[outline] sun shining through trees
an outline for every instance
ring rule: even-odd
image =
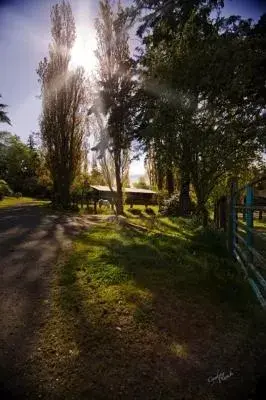
[[[220,3],[213,0],[200,0],[196,15],[191,1],[187,11],[186,0],[169,1],[169,8],[158,6],[157,0],[136,1],[133,9],[124,8],[120,0],[80,1],[73,11],[68,1],[63,0],[52,8],[52,40],[48,58],[44,59],[39,70],[42,83],[43,117],[45,121],[40,129],[53,154],[54,148],[49,139],[54,140],[56,146],[63,146],[60,151],[55,151],[49,165],[60,182],[62,176],[66,177],[58,167],[58,154],[72,160],[73,152],[71,141],[76,140],[75,170],[63,159],[60,168],[68,167],[69,178],[64,184],[70,194],[75,180],[90,170],[90,159],[94,159],[110,188],[116,186],[116,212],[123,215],[123,187],[129,179],[130,162],[143,150],[150,185],[162,193],[162,200],[166,192],[169,197],[177,193],[178,199],[175,212],[179,215],[188,216],[193,212],[203,221],[208,222],[208,206],[227,183],[229,176],[242,173],[246,166],[260,165],[265,147],[264,131],[265,125],[264,111],[265,107],[263,87],[265,79],[263,74],[265,38],[262,34],[265,30],[266,17],[262,17],[256,24],[238,17],[211,18],[212,13],[220,11]],[[137,45],[140,40],[141,46],[136,55],[131,45],[131,39]],[[137,15],[145,17],[141,26]],[[234,54],[233,59],[228,60],[228,54]],[[172,14],[176,26],[172,27]]]
[[[96,40],[95,35],[92,29],[88,29],[82,28],[77,27],[77,34],[76,38],[75,43],[71,52],[71,65],[75,68],[81,65],[85,69],[86,73],[90,73],[95,71],[97,63],[97,58],[96,60],[95,52],[97,44]]]

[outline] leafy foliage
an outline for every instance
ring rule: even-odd
[[[115,175],[116,197],[116,209],[118,214],[123,214],[123,178],[127,175],[129,162],[129,151],[133,137],[133,133],[136,121],[136,80],[133,79],[134,73],[134,63],[130,56],[128,42],[129,38],[127,22],[127,16],[119,1],[116,8],[112,6],[109,0],[100,1],[100,16],[96,21],[96,28],[98,43],[98,47],[96,53],[99,63],[99,87],[92,111],[97,117],[99,123],[100,133],[100,141],[94,148],[98,153],[103,165],[104,170],[108,170],[108,157],[112,157]],[[109,174],[105,173],[110,188],[112,187],[110,167],[109,168]]]
[[[8,107],[6,106],[8,105],[0,103],[0,123],[9,123],[7,124],[11,125],[11,122],[8,116],[7,117],[7,112],[4,110]],[[0,93],[0,98],[2,97]]]
[[[146,12],[138,32],[142,37],[145,48],[140,57],[141,76],[144,88],[147,94],[145,116],[149,122],[139,134],[139,139],[146,145],[148,156],[152,157],[152,166],[160,191],[165,176],[172,179],[175,173],[174,166],[178,167],[180,179],[180,207],[183,212],[191,207],[188,197],[191,182],[197,197],[197,212],[206,217],[206,205],[218,181],[224,176],[241,171],[244,165],[251,165],[259,160],[265,144],[265,94],[255,75],[260,75],[264,71],[263,79],[265,80],[265,71],[262,66],[265,62],[265,16],[257,23],[234,16],[227,18],[216,15],[214,11],[222,6],[222,2],[214,1],[186,1],[178,0],[157,2],[153,1],[136,1],[136,13],[143,7]],[[171,183],[169,193],[174,189]]]
[[[147,184],[144,176],[140,176],[138,180],[139,181],[137,181],[132,185],[136,188],[145,189],[150,189],[150,186]]]
[[[97,166],[94,166],[91,171],[89,175],[89,181],[91,185],[106,185],[106,183],[103,175],[99,169],[98,170]]]
[[[29,145],[27,145],[21,141],[19,137],[8,132],[2,131],[4,132],[0,132],[0,177],[7,181],[14,192],[20,192],[28,196],[41,196],[45,197],[49,196],[48,186],[47,182],[42,182],[42,176],[45,172],[45,168],[42,164],[42,158],[39,150],[35,146],[32,139],[29,141]]]
[[[4,196],[8,196],[12,195],[12,191],[6,181],[5,181],[1,179],[0,182],[0,200],[2,200]]]
[[[178,216],[180,211],[179,195],[175,194],[173,196],[163,202],[163,203],[160,210],[161,214],[167,216]]]

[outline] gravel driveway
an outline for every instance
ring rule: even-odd
[[[94,216],[77,217],[60,215],[35,205],[27,205],[0,210],[0,354],[0,392],[1,398],[27,398],[27,367],[31,360],[31,355],[37,341],[38,331],[44,322],[49,308],[49,290],[55,264],[59,253],[71,245],[71,239],[82,230],[98,222],[98,218]]]

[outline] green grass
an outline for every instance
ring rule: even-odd
[[[254,219],[254,227],[260,229],[266,230],[266,217],[264,216],[262,220],[256,219]]]
[[[232,391],[238,398],[250,388],[250,365],[255,362],[265,340],[265,319],[248,285],[242,278],[235,264],[228,258],[223,238],[212,231],[204,231],[189,220],[149,217],[142,215],[128,219],[128,223],[118,224],[103,222],[78,238],[68,259],[59,265],[54,287],[51,316],[43,331],[40,347],[39,363],[41,367],[39,379],[45,388],[53,385],[54,394],[60,394],[61,398],[130,399],[224,399]],[[208,376],[215,376],[218,369],[227,373],[230,369],[242,379],[233,379],[222,385],[211,385],[207,383]]]
[[[0,208],[4,208],[17,206],[23,204],[35,204],[44,205],[50,203],[46,201],[42,201],[31,198],[25,197],[15,198],[17,197],[6,197],[2,200],[0,200]]]
[[[77,268],[75,278],[80,275],[83,280],[89,279],[92,284],[100,287],[104,286],[108,288],[107,292],[110,293],[110,286],[126,282],[131,286],[138,277],[140,283],[158,286],[174,292],[178,291],[179,296],[200,296],[204,302],[208,299],[211,304],[223,302],[228,303],[232,306],[243,308],[244,299],[249,301],[248,290],[242,291],[244,287],[238,277],[236,268],[227,257],[225,248],[220,237],[213,232],[207,233],[199,228],[193,227],[192,223],[179,219],[178,226],[174,221],[167,218],[161,218],[154,222],[142,221],[135,219],[129,220],[132,224],[127,227],[123,227],[110,224],[106,224],[96,228],[78,240],[75,244],[75,252],[69,261],[70,266],[66,268],[64,277],[68,277],[68,271],[73,278],[73,268]],[[237,285],[238,295],[232,295],[234,302],[228,300],[233,289],[232,285]],[[243,298],[239,297],[242,293]]]
[[[261,220],[258,219],[258,213],[255,213],[253,223],[254,228],[253,243],[253,247],[260,253],[265,257],[266,257],[266,219],[265,214]],[[246,223],[247,222],[243,221],[243,217],[242,214],[238,214],[238,222],[239,224],[238,229],[238,233],[244,238],[246,238]],[[262,271],[264,275],[266,273]],[[256,263],[256,260],[253,261]]]
[[[148,212],[146,212],[146,209],[144,205],[142,205],[134,206],[132,210],[129,205],[124,205],[124,211],[126,216],[129,217],[133,217],[139,215],[139,216],[148,217],[150,216],[150,213],[157,214],[158,212],[158,206],[149,206],[148,208]],[[81,205],[79,205],[79,212],[82,214],[94,214],[94,209],[93,205],[90,204],[88,208],[85,204],[82,209]],[[104,206],[101,209],[98,205],[97,208],[97,213],[100,215],[113,215],[114,211],[110,208],[110,209]]]
[[[253,221],[254,229],[262,230],[266,230],[266,218],[265,211],[263,217],[261,220],[258,218],[258,214],[256,211],[253,216]],[[243,224],[245,224],[247,223],[243,221],[243,217],[242,213],[238,213],[238,217],[239,221]]]

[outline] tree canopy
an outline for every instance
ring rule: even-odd
[[[197,197],[197,211],[206,216],[206,204],[219,179],[229,173],[241,170],[242,166],[260,159],[265,143],[265,92],[262,83],[265,78],[265,29],[265,15],[257,23],[236,16],[222,17],[220,13],[214,13],[222,7],[222,2],[212,1],[167,1],[163,2],[143,1],[136,1],[135,12],[145,8],[143,23],[138,29],[138,33],[143,39],[144,50],[139,59],[143,87],[147,94],[146,109],[146,118],[149,122],[139,134],[139,139],[145,143],[148,152],[152,157],[153,169],[157,172],[158,188],[162,183],[162,174],[166,178],[169,194],[174,190],[174,166],[178,168],[180,180],[180,211],[185,214],[189,206],[189,187],[191,183]]]
[[[0,131],[0,177],[8,183],[14,193],[18,192],[30,196],[47,196],[49,191],[49,181],[43,179],[45,169],[40,151],[35,146],[32,135],[29,136],[28,144],[23,143],[18,136],[6,131]]]

